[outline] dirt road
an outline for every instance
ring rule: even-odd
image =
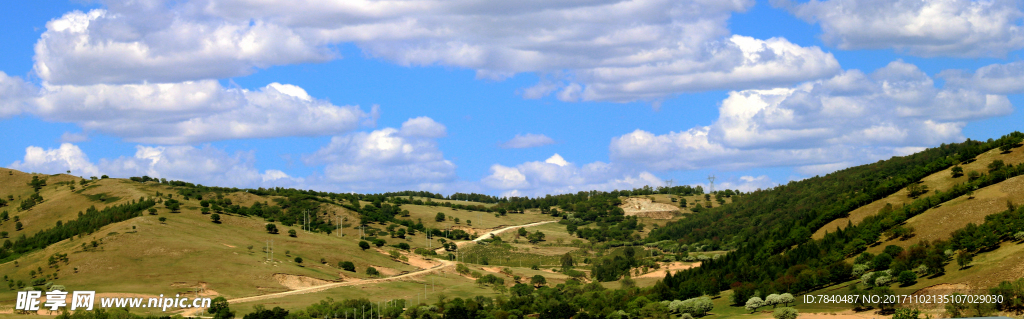
[[[507,231],[524,227],[529,227],[555,222],[553,219],[552,221],[548,221],[538,222],[528,224],[511,226],[490,231],[490,232],[485,233],[470,241],[463,241],[455,243],[460,250],[465,246],[489,238],[493,235],[497,235]],[[440,248],[434,251],[439,254],[444,254],[444,248]]]
[[[441,264],[428,269],[424,269],[406,274],[392,277],[376,279],[337,282],[316,286],[276,293],[238,298],[227,300],[231,304],[250,302],[278,298],[286,296],[317,292],[337,287],[354,286],[387,282],[399,280],[410,277],[422,275],[441,270],[446,267],[454,266],[456,262],[439,259],[433,259]],[[486,233],[471,241],[467,241],[459,242],[460,248],[463,244],[467,244],[479,241],[512,229],[523,227],[527,227],[550,223],[556,221],[545,221],[522,225],[505,227]],[[194,316],[201,309],[188,309],[194,311],[187,311],[182,315],[187,316]]]

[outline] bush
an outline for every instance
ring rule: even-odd
[[[297,237],[297,232],[293,229],[292,229],[288,231],[289,236],[292,237]]]
[[[345,261],[343,262],[339,262],[339,267],[346,271],[353,272],[355,272],[355,264],[349,261]]]
[[[902,272],[898,275],[898,281],[904,286],[909,286],[916,282],[917,278],[917,276],[913,271],[907,270]]]
[[[300,257],[295,257],[294,261],[299,264],[301,264],[303,261],[304,260]]]
[[[793,319],[797,318],[798,313],[796,309],[789,307],[783,307],[776,309],[773,313],[773,317],[777,319]]]
[[[368,242],[364,241],[360,241],[358,244],[358,245],[361,249],[365,251],[366,250],[370,248],[370,244]]]
[[[373,267],[368,267],[366,271],[367,275],[375,276],[379,276],[381,274]]]

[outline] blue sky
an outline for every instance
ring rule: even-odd
[[[565,2],[417,1],[310,1],[302,3],[228,0],[154,1],[43,1],[6,4],[0,16],[6,24],[0,42],[0,165],[26,171],[124,177],[146,175],[214,185],[246,187],[293,187],[335,191],[373,192],[407,190],[527,195],[663,185],[669,178],[676,184],[706,184],[706,175],[716,174],[719,185],[748,191],[966,139],[988,139],[1019,129],[1021,94],[1024,90],[1022,4],[1011,1],[716,1],[602,0]]]

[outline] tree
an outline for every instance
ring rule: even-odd
[[[524,229],[526,228],[518,228],[517,232],[518,236],[527,236],[528,234],[528,232]]]
[[[460,218],[456,217],[454,220],[455,225],[456,224],[460,224]]]
[[[876,270],[884,270],[888,269],[893,259],[889,254],[883,252],[873,258],[872,263],[872,268]]]
[[[229,319],[234,318],[234,313],[230,311],[228,301],[223,297],[215,297],[211,302],[211,306],[207,311],[212,314],[213,314],[215,319]]]
[[[951,170],[951,174],[953,178],[955,178],[960,177],[964,175],[964,171],[962,167],[960,166],[954,166]]]
[[[361,249],[365,251],[366,250],[370,248],[370,244],[366,241],[360,241],[358,244],[358,245]]]
[[[444,222],[446,218],[445,214],[440,212],[438,212],[435,217],[435,221],[438,222]]]
[[[756,310],[764,305],[764,301],[759,297],[755,296],[748,299],[745,304],[745,309],[749,310],[752,313],[756,312]]]
[[[570,253],[565,253],[561,258],[561,264],[563,271],[563,272],[572,269],[572,268],[575,264],[575,263]]]
[[[980,178],[981,174],[978,172],[973,170],[968,173],[968,177],[969,181],[973,181],[979,178]]]
[[[156,215],[157,213],[157,209],[155,208],[149,208],[148,211],[150,215]]]
[[[909,270],[905,270],[905,271],[900,272],[898,276],[898,281],[904,286],[909,286],[916,282],[917,278],[917,276],[913,271]]]
[[[1001,169],[1006,166],[1005,165],[1004,161],[1000,160],[994,160],[994,161],[990,163],[987,167],[990,173]]]
[[[901,308],[896,310],[891,319],[919,319],[921,311],[917,309]]]
[[[265,225],[266,231],[271,234],[276,234],[279,232],[278,229],[274,223],[269,223]]]
[[[15,230],[17,231],[21,231],[23,229],[23,225],[19,220],[15,225]]]
[[[294,229],[290,229],[288,232],[289,236],[292,237],[297,237],[297,233]]]
[[[366,271],[367,275],[375,276],[379,276],[381,274],[373,267],[368,267]]]
[[[797,318],[798,314],[797,310],[793,308],[789,307],[784,307],[776,309],[773,313],[773,317],[776,319],[793,319]]]
[[[221,216],[218,214],[212,214],[211,217],[212,222],[219,224],[221,223]]]
[[[619,280],[621,288],[623,289],[627,289],[632,288],[636,286],[636,282],[630,277],[628,273]]]
[[[304,260],[300,257],[295,257],[294,261],[298,264],[301,264],[303,261]]]
[[[789,293],[784,293],[780,295],[780,302],[783,304],[788,307],[790,303],[794,303],[795,299],[793,295]]]
[[[345,261],[343,262],[339,262],[339,267],[346,271],[353,272],[355,272],[355,264],[350,261]]]
[[[966,268],[973,260],[973,256],[974,255],[969,252],[965,251],[961,251],[957,256],[957,263],[961,270],[962,269]]]
[[[546,282],[546,278],[539,274],[534,276],[531,279],[531,284],[535,286],[535,287],[539,287],[544,285],[548,282]]]
[[[165,218],[167,217],[159,217],[158,219],[160,223],[165,223],[167,219]]]

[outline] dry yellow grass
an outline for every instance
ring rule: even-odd
[[[961,165],[966,175],[953,179],[951,172],[952,168],[948,168],[930,175],[922,179],[921,183],[929,188],[929,192],[926,196],[931,194],[936,190],[946,191],[956,184],[967,182],[966,174],[972,171],[987,172],[987,165],[995,160],[1002,160],[1009,165],[1015,165],[1024,162],[1024,146],[1013,149],[1010,153],[1004,154],[997,149],[991,150],[977,156],[975,161]],[[834,232],[837,227],[844,228],[849,223],[857,224],[866,217],[875,214],[887,204],[898,206],[912,202],[914,199],[909,197],[907,189],[902,189],[887,197],[856,209],[850,212],[849,217],[837,219],[818,229],[811,237],[815,239],[822,239],[826,232]]]

